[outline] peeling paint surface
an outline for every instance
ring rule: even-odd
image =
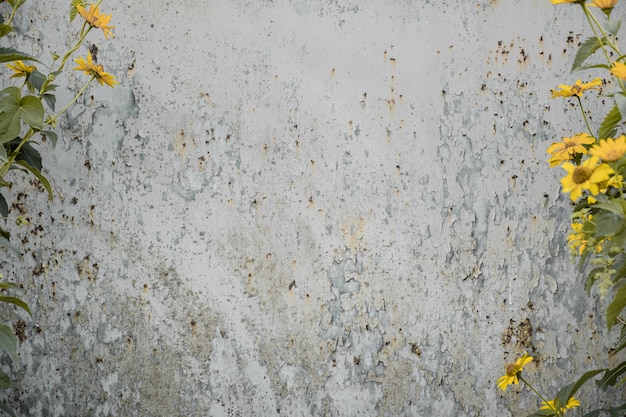
[[[571,7],[555,7],[547,1],[302,1],[150,1],[107,0],[101,6],[117,27],[109,42],[93,31],[84,47],[97,43],[100,62],[121,81],[115,89],[91,88],[61,123],[57,149],[44,151],[44,166],[57,196],[52,203],[26,178],[14,176],[14,209],[24,210],[33,225],[13,231],[26,250],[22,261],[3,254],[2,269],[26,287],[34,318],[11,315],[26,322],[19,348],[23,363],[11,367],[17,385],[6,397],[24,416],[512,416],[536,405],[530,396],[498,391],[495,384],[505,364],[527,350],[541,360],[528,368],[545,391],[572,379],[605,359],[603,325],[596,302],[585,295],[566,248],[569,205],[558,192],[560,173],[547,167],[545,149],[578,123],[578,111],[549,98],[549,89],[574,80],[569,72],[584,21]],[[79,23],[68,26],[65,6],[29,2],[17,23],[24,50],[47,59],[53,47],[64,47]],[[71,98],[84,80],[69,71],[58,101]]]

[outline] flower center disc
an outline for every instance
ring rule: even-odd
[[[579,184],[579,185],[584,183],[588,180],[590,179],[592,172],[590,169],[584,167],[578,166],[580,167],[576,167],[573,173],[572,178],[574,183]]]

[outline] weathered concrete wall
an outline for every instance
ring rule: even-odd
[[[568,71],[584,22],[575,8],[538,0],[415,1],[343,0],[226,1],[104,0],[101,8],[112,15],[117,37],[107,42],[95,31],[88,39],[99,47],[99,59],[122,83],[114,89],[94,86],[62,123],[57,149],[42,148],[57,197],[51,204],[29,181],[15,177],[16,204],[26,210],[34,225],[15,231],[24,242],[24,261],[3,254],[2,269],[27,287],[34,319],[27,318],[20,348],[23,363],[12,368],[18,382],[9,397],[23,416],[509,416],[538,404],[530,394],[501,393],[494,385],[506,362],[527,350],[542,360],[528,375],[547,391],[603,360],[602,323],[568,259],[565,237],[568,226],[568,203],[558,192],[560,172],[547,169],[545,148],[578,122],[578,113],[549,98],[549,88],[576,80]],[[46,59],[51,51],[65,49],[67,34],[78,30],[78,22],[66,27],[66,4],[31,2],[18,21],[26,48]],[[68,71],[70,91],[62,90],[59,99],[69,98],[84,79]]]

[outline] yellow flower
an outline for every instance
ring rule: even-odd
[[[504,391],[505,391],[508,385],[515,384],[519,383],[518,379],[520,374],[522,371],[524,366],[531,362],[533,358],[529,356],[526,352],[521,358],[517,359],[515,363],[510,363],[506,364],[505,369],[505,375],[499,378],[497,382],[498,387]]]
[[[597,144],[593,146],[590,150],[591,155],[597,156],[606,162],[613,162],[619,160],[626,152],[626,136],[622,135],[616,139],[608,138],[606,140],[602,140]]]
[[[592,3],[589,4],[590,6],[597,7],[603,10],[610,9],[612,9],[617,4],[618,0],[592,0]]]
[[[598,184],[609,179],[609,176],[614,173],[613,169],[606,164],[602,164],[598,165],[599,159],[597,156],[593,156],[576,166],[569,162],[565,162],[561,167],[568,173],[565,177],[561,179],[561,183],[564,193],[570,193],[571,200],[575,201],[580,198],[584,190],[589,190],[592,195],[597,195],[599,191]]]
[[[570,138],[568,137],[563,138],[561,142],[555,142],[545,151],[553,156],[547,161],[550,163],[550,167],[554,167],[562,162],[571,160],[576,153],[587,154],[587,148],[583,145],[592,145],[596,139],[585,133],[581,133]]]
[[[99,6],[92,3],[87,11],[81,4],[76,4],[76,8],[80,15],[93,27],[99,28],[103,30],[104,35],[107,39],[111,36],[113,36],[111,29],[115,28],[115,26],[109,26],[110,18],[111,20],[112,15],[105,15],[100,13]]]
[[[15,72],[10,78],[28,77],[32,72],[36,70],[36,67],[32,65],[26,65],[20,60],[16,61],[14,65],[8,63],[7,67]]]
[[[580,401],[572,397],[568,401],[566,405],[560,407],[560,413],[564,413],[567,409],[572,409],[580,406]],[[551,400],[546,402],[542,402],[542,405],[540,409],[551,410],[556,411],[555,400]]]
[[[558,86],[559,90],[551,90],[552,94],[551,98],[562,97],[569,97],[576,96],[581,97],[584,91],[591,89],[599,88],[602,84],[602,80],[599,78],[595,78],[590,82],[586,83],[582,83],[580,79],[576,81],[574,85],[568,86],[563,84]]]
[[[611,66],[610,71],[613,75],[623,80],[626,80],[626,64],[625,64],[621,62],[614,62]]]
[[[84,71],[88,75],[94,76],[101,85],[107,84],[113,88],[115,84],[119,84],[113,75],[104,71],[102,64],[94,64],[92,60],[91,52],[88,52],[87,61],[86,61],[81,57],[75,60],[76,63],[78,63],[78,67],[72,68],[75,70]]]

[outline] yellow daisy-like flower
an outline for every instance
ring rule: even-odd
[[[572,201],[576,201],[581,197],[584,190],[589,190],[592,195],[597,195],[599,191],[598,184],[609,179],[610,175],[614,173],[613,169],[605,163],[598,165],[599,159],[597,156],[593,156],[577,166],[569,162],[565,162],[562,167],[568,174],[561,181],[562,188],[564,193],[570,193],[570,197]]]
[[[99,28],[103,30],[104,35],[107,40],[110,36],[114,36],[112,30],[116,26],[109,26],[110,18],[111,20],[112,15],[105,15],[100,13],[99,7],[92,3],[89,7],[89,9],[85,9],[82,5],[76,3],[76,8],[79,14],[93,27]]]
[[[611,66],[610,70],[611,74],[623,80],[626,80],[626,64],[625,64],[621,62],[614,62]]]
[[[592,0],[592,3],[589,4],[590,6],[597,7],[603,10],[612,9],[617,4],[618,0]]]
[[[555,142],[545,151],[553,156],[548,161],[551,167],[558,165],[562,162],[571,160],[576,153],[587,154],[587,148],[583,145],[590,145],[595,143],[595,138],[585,133],[581,133],[571,137],[564,137],[561,142]]]
[[[119,84],[113,75],[104,71],[103,65],[93,63],[92,56],[90,52],[88,52],[87,61],[86,61],[81,57],[75,60],[78,65],[79,66],[72,69],[76,70],[83,71],[88,75],[94,76],[101,85],[107,84],[113,88],[115,84]]]
[[[580,406],[580,401],[572,397],[568,401],[566,405],[560,407],[560,412],[563,413],[567,410],[575,408]],[[551,400],[546,402],[542,402],[542,405],[540,409],[544,410],[551,410],[556,411],[555,400]]]
[[[24,62],[20,60],[15,62],[15,64],[7,64],[7,67],[15,72],[10,78],[28,77],[32,72],[36,70],[36,67],[32,65],[27,65],[23,63]]]
[[[533,357],[532,359],[526,352],[521,358],[517,359],[515,363],[510,363],[506,364],[505,369],[505,375],[499,378],[497,382],[498,387],[502,390],[505,391],[508,386],[512,384],[519,384],[519,376],[522,371],[524,366],[533,361]]]
[[[562,97],[566,97],[564,98],[575,96],[581,97],[586,90],[594,89],[599,88],[602,84],[602,80],[599,78],[595,78],[590,82],[586,83],[582,83],[580,79],[576,81],[574,85],[570,86],[562,84],[558,86],[559,90],[551,90],[552,94],[551,98]]]
[[[589,152],[592,155],[597,156],[606,162],[613,162],[619,160],[626,152],[626,136],[622,135],[616,139],[609,138],[602,140],[597,144],[592,147]]]

